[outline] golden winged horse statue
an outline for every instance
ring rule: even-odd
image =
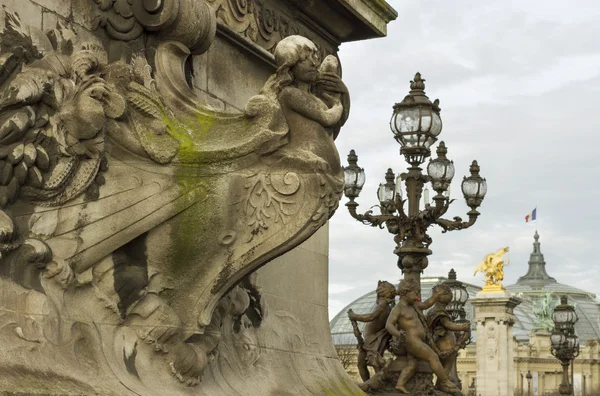
[[[487,254],[483,260],[476,266],[474,276],[479,272],[484,273],[486,278],[485,284],[483,290],[486,291],[500,291],[504,290],[501,282],[504,278],[504,274],[503,267],[509,264],[510,260],[504,261],[504,254],[509,251],[509,247],[505,247],[494,253]]]

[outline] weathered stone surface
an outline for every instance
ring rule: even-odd
[[[477,356],[485,356],[486,358],[477,360],[477,392],[483,394],[493,396],[508,396],[513,394],[515,386],[514,371],[514,340],[512,334],[512,327],[515,320],[513,312],[514,307],[520,304],[521,300],[515,297],[511,297],[505,292],[490,292],[484,293],[480,292],[471,302],[475,308],[475,319],[477,323]]]
[[[29,0],[2,0],[1,4],[7,8],[0,9],[0,28],[4,28],[5,24],[5,13],[6,9],[11,10],[14,12],[18,13],[21,20],[25,25],[37,27],[41,27],[42,23],[42,8]]]
[[[93,1],[85,0],[72,0],[72,17],[74,22],[89,30],[93,30],[97,28],[100,24],[101,20],[101,15],[99,10],[97,6]]]
[[[72,0],[59,0],[61,1],[53,0],[30,0],[34,3],[38,4],[46,9],[56,13],[61,16],[65,18],[70,17],[71,13],[71,4]]]
[[[243,109],[250,97],[254,95],[263,87],[264,83],[274,70],[259,59],[252,57],[248,54],[241,53],[230,42],[218,38],[206,55],[208,58],[206,65],[206,86],[207,91],[216,96],[222,98],[228,98],[227,102],[238,109]],[[238,72],[240,68],[247,71],[256,78],[248,79],[246,75]]]
[[[326,229],[300,248],[285,254],[311,237],[335,211],[342,188],[339,160],[333,141],[348,116],[349,99],[335,62],[318,70],[320,48],[301,36],[280,37],[272,43],[274,56],[241,43],[247,38],[222,35],[215,41],[216,18],[202,0],[166,1],[156,10],[150,2],[72,0],[58,4],[43,0],[47,17],[43,23],[41,8],[27,0],[29,26],[10,13],[0,36],[3,52],[0,61],[0,291],[0,388],[33,394],[170,395],[282,395],[361,394],[343,374],[330,341],[327,320],[327,252]],[[191,53],[199,57],[193,74],[189,71]],[[218,76],[218,68],[232,69]],[[252,273],[270,261],[257,275]]]

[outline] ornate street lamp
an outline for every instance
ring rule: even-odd
[[[574,366],[573,361],[579,354],[579,339],[575,332],[575,323],[579,320],[574,307],[568,304],[567,296],[562,296],[560,305],[556,306],[552,316],[555,328],[551,335],[551,352],[556,358],[560,360],[563,370],[562,382],[559,387],[559,393],[565,395],[573,395],[573,372]],[[571,380],[569,384],[569,376],[568,369],[570,364],[571,366]]]
[[[526,377],[528,384],[528,396],[531,396],[531,382],[533,377],[532,376],[531,371],[530,373],[529,369],[526,375]]]
[[[394,253],[399,256],[398,265],[404,274],[405,279],[413,279],[420,283],[420,274],[428,265],[427,256],[432,253],[428,246],[433,242],[426,231],[429,226],[436,224],[440,226],[444,232],[468,228],[474,224],[480,213],[476,210],[481,204],[487,191],[486,181],[480,176],[477,161],[473,161],[470,170],[471,175],[462,180],[462,191],[467,204],[471,210],[467,213],[469,220],[464,222],[459,216],[450,220],[442,218],[451,204],[448,191],[455,172],[454,164],[446,157],[447,149],[445,143],[441,141],[436,150],[437,158],[429,160],[426,176],[420,167],[431,154],[431,147],[436,141],[442,130],[442,123],[440,115],[439,100],[431,102],[424,92],[425,81],[418,72],[410,85],[410,92],[401,102],[394,105],[390,125],[396,141],[401,145],[400,153],[409,165],[408,171],[396,177],[390,168],[385,176],[385,183],[380,184],[377,195],[380,202],[380,215],[375,215],[371,209],[363,214],[357,213],[358,203],[355,202],[365,181],[364,172],[358,165],[354,149],[348,157],[349,164],[345,169],[345,191],[349,201],[346,205],[351,215],[364,224],[381,227],[386,226],[389,232],[395,235],[396,246]],[[425,206],[421,211],[420,202],[425,186],[429,181],[436,194],[431,205],[425,196]],[[401,194],[403,181],[406,187],[406,199]],[[409,208],[405,209],[406,201]],[[426,188],[425,195],[429,194]]]
[[[448,275],[448,280],[443,283],[449,286],[452,291],[453,297],[452,301],[448,305],[446,309],[451,316],[453,321],[457,323],[466,323],[466,312],[464,308],[469,296],[469,294],[464,284],[457,280],[456,273],[452,268]]]
[[[353,201],[359,194],[366,180],[365,175],[364,169],[360,168],[357,164],[358,156],[356,155],[354,150],[351,150],[348,156],[348,161],[349,165],[344,168],[344,193],[349,199]]]

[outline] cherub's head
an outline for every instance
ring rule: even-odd
[[[394,285],[386,281],[379,281],[378,284],[376,291],[378,300],[379,299],[383,299],[389,301],[395,300],[396,290]]]
[[[285,38],[278,43],[275,49],[274,54],[277,67],[276,73],[272,75],[261,92],[264,94],[277,96],[283,88],[292,84],[296,80],[311,84],[317,81],[318,75],[319,55],[316,45],[312,41],[302,36],[296,35],[292,35]]]
[[[445,305],[449,304],[452,301],[453,297],[452,289],[446,284],[444,283],[439,283],[433,287],[432,292],[434,294],[440,294],[440,295],[437,301]]]
[[[400,281],[399,286],[398,284],[397,292],[401,299],[405,301],[411,305],[416,302],[420,301],[419,294],[420,288],[418,283],[414,280],[407,280],[405,279]]]
[[[285,38],[278,43],[275,49],[274,55],[278,70],[288,70],[292,68],[305,60],[309,60],[315,64],[315,69],[319,59],[318,50],[315,44],[310,40],[302,36],[296,35],[292,35]]]

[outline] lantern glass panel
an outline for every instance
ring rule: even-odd
[[[559,348],[564,344],[565,340],[565,336],[560,332],[553,332],[550,337],[551,343],[554,348]]]
[[[442,122],[440,117],[437,113],[433,112],[432,113],[432,125],[430,131],[430,133],[434,136],[438,136],[440,133],[442,129]]]
[[[483,198],[486,195],[487,191],[487,184],[485,180],[484,180],[480,183],[479,196],[479,197]]]
[[[388,184],[384,185],[384,190],[386,201],[391,201],[394,199],[395,189],[395,185],[386,185]]]
[[[421,131],[425,132],[429,131],[431,127],[432,121],[431,111],[426,109],[423,109],[421,115]]]
[[[574,310],[570,310],[572,311],[569,311],[569,319],[570,323],[576,323],[578,319],[576,312]]]
[[[447,163],[446,170],[446,174],[445,178],[447,181],[451,181],[453,178],[455,174],[455,169],[454,165],[452,161],[450,161]]]
[[[442,160],[436,159],[430,161],[427,168],[427,172],[430,177],[435,181],[442,181],[446,173],[447,164]]]
[[[453,301],[457,302],[460,301],[461,301],[461,292],[460,288],[452,288],[453,296]]]
[[[479,188],[479,183],[478,181],[471,178],[467,178],[463,180],[462,185],[462,191],[466,198],[476,198],[478,194]]]
[[[380,203],[384,203],[392,201],[394,197],[394,186],[390,186],[385,184],[380,184],[377,193]]]
[[[358,188],[362,188],[364,186],[366,179],[366,175],[363,169],[361,169],[357,176],[356,180],[356,184]]]
[[[400,175],[399,174],[396,178],[395,185],[395,192],[401,199],[403,195],[402,186],[402,179]]]
[[[431,137],[427,137],[427,138],[423,144],[425,148],[429,148],[435,143],[436,139]]]
[[[570,349],[575,350],[579,345],[579,340],[577,336],[576,335],[572,335],[567,337],[567,344]]]
[[[419,109],[402,109],[397,113],[395,123],[397,132],[414,132],[418,131],[420,120],[419,113]]]
[[[569,314],[567,311],[559,310],[555,310],[553,314],[553,319],[556,325],[559,326],[563,325],[568,323],[569,319]]]
[[[353,168],[345,168],[344,171],[344,187],[347,188],[353,188],[357,186],[357,177],[358,175]]]
[[[415,132],[416,133],[410,133],[403,135],[401,140],[402,140],[404,146],[409,147],[417,147],[419,143],[419,134]]]
[[[469,296],[468,292],[464,289],[461,288],[460,290],[461,292],[461,300],[460,298],[461,303],[465,304],[468,300]]]
[[[380,183],[377,192],[378,200],[381,202],[385,202],[385,198],[384,185]]]

